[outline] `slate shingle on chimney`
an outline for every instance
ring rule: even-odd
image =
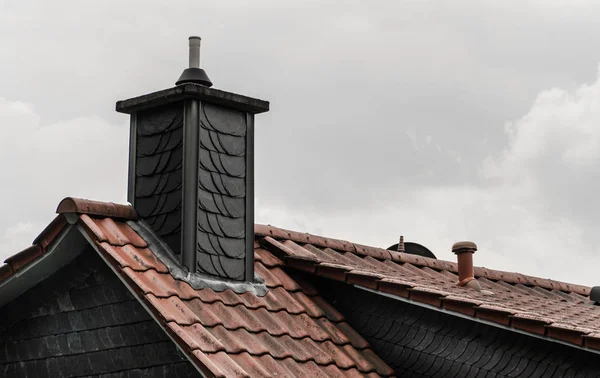
[[[190,271],[225,279],[240,281],[252,281],[254,277],[253,265],[254,221],[254,115],[269,110],[269,102],[209,88],[212,83],[204,71],[199,68],[199,37],[190,37],[190,68],[184,70],[175,87],[122,101],[117,102],[116,111],[131,115],[128,200],[134,207],[139,215],[170,248],[176,260]]]

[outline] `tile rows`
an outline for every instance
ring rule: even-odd
[[[457,263],[403,253],[396,252],[374,247],[360,245],[346,241],[286,230],[271,226],[256,224],[255,229],[255,234],[257,238],[271,237],[277,240],[287,240],[295,242],[301,245],[310,245],[323,250],[329,249],[341,252],[349,252],[356,256],[365,257],[369,256],[379,260],[390,260],[401,263],[407,263],[419,267],[427,267],[440,271],[448,271],[457,274]],[[559,281],[530,276],[518,273],[488,269],[483,267],[475,267],[475,278],[481,277],[496,281],[501,281],[512,284],[521,284],[529,286],[535,286],[550,290],[558,290],[588,296],[591,288],[586,286],[567,283]],[[310,253],[306,256],[310,259]]]
[[[435,269],[431,263],[427,264],[404,262],[381,253],[356,253],[322,246],[339,244],[318,239],[321,246],[302,242],[307,237],[296,236],[296,241],[268,236],[260,237],[260,244],[278,257],[285,265],[321,276],[380,291],[498,323],[545,336],[600,350],[600,307],[593,305],[589,298],[576,292],[552,289],[552,284],[546,282],[545,287],[490,279],[480,276],[478,280],[482,288],[492,293],[482,293],[463,287],[456,287],[457,273],[452,268],[452,263],[440,261],[436,266],[449,268]],[[497,278],[497,274],[488,274]]]

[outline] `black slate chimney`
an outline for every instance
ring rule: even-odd
[[[252,281],[254,277],[253,263],[254,223],[254,115],[269,110],[269,102],[209,88],[212,84],[205,71],[199,68],[200,37],[190,37],[190,68],[184,70],[175,87],[117,102],[116,111],[131,114],[128,200],[134,207],[139,215],[170,248],[176,260],[190,272],[236,281]]]

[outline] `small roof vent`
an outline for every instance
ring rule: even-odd
[[[400,242],[391,246],[386,250],[388,250],[406,253],[430,258],[437,259],[435,255],[427,248],[420,244],[412,242],[405,242],[403,236],[400,237]]]
[[[189,36],[189,68],[185,69],[175,84],[178,85],[189,83],[194,83],[209,87],[213,85],[209,78],[204,70],[200,68],[200,52],[201,38],[197,36]]]
[[[590,292],[590,299],[595,302],[595,305],[600,305],[600,286],[593,286]]]

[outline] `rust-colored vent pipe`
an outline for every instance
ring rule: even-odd
[[[467,241],[456,242],[452,247],[452,252],[457,255],[458,263],[458,281],[457,286],[467,286],[481,292],[481,287],[474,277],[473,258],[474,251],[477,251],[477,247],[475,243]]]

